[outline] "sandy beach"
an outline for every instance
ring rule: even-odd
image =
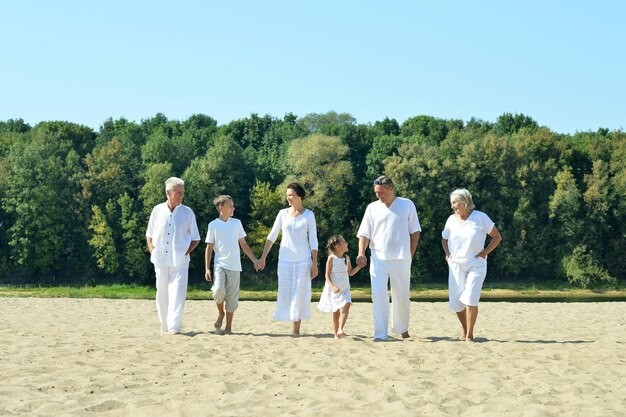
[[[477,342],[459,342],[457,320],[444,303],[412,303],[411,339],[373,342],[371,303],[354,303],[347,328],[350,336],[338,341],[331,337],[331,317],[314,309],[312,321],[302,323],[303,337],[290,338],[288,323],[271,322],[274,302],[242,302],[235,316],[234,335],[224,336],[214,333],[215,307],[211,301],[187,301],[182,335],[160,334],[154,301],[85,299],[0,298],[0,415],[51,416],[278,416],[282,415],[327,416],[349,415],[394,416],[624,416],[626,403],[626,303],[482,303],[476,331]]]

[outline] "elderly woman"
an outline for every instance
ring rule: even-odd
[[[282,231],[278,262],[278,287],[277,304],[273,319],[280,321],[292,321],[292,333],[295,337],[300,335],[301,320],[308,320],[311,316],[310,306],[311,302],[311,280],[318,275],[317,259],[318,255],[318,243],[315,217],[312,211],[304,207],[302,200],[305,196],[305,191],[302,186],[297,183],[292,183],[287,186],[286,199],[289,207],[279,211],[271,231],[268,236],[262,255],[258,262],[258,268],[263,269],[269,252],[278,235]]]
[[[451,193],[450,198],[451,207],[454,213],[447,219],[442,235],[442,244],[449,267],[449,302],[450,310],[456,312],[463,329],[461,340],[473,341],[474,337],[474,327],[477,319],[480,294],[487,270],[487,257],[498,245],[502,239],[500,234],[493,221],[484,213],[475,209],[471,195],[467,189],[457,189]],[[491,237],[489,244],[485,247],[486,235]]]

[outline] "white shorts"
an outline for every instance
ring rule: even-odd
[[[478,306],[480,297],[480,293],[487,273],[487,261],[479,256],[468,261],[460,262],[453,260],[448,260],[449,272],[449,306],[451,311],[458,312],[462,311],[467,306]]]

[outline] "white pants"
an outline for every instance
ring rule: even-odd
[[[310,304],[311,306],[311,272],[312,260],[310,258],[299,262],[278,262],[278,286],[277,305],[274,313],[273,320],[282,321],[288,321],[309,320],[311,317]]]
[[[161,326],[161,331],[166,332],[180,332],[187,289],[188,279],[188,262],[184,262],[183,264],[177,267],[168,267],[155,265],[156,283],[157,292],[156,297],[156,302],[157,310]]]
[[[478,306],[480,297],[480,293],[487,273],[487,261],[481,257],[477,257],[464,262],[459,262],[452,260],[448,260],[449,270],[449,307],[452,312],[460,312],[464,310],[466,306]]]
[[[374,338],[384,340],[388,338],[389,309],[389,304],[388,283],[391,282],[392,304],[392,332],[400,334],[408,331],[410,316],[410,274],[411,260],[380,260],[371,258],[370,272],[372,293],[374,324]]]

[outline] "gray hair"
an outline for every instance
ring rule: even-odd
[[[184,188],[184,182],[182,179],[175,177],[169,177],[165,182],[165,189],[166,193],[171,190],[179,186],[183,186]]]
[[[457,189],[453,191],[450,195],[450,200],[456,200],[464,203],[466,208],[470,209],[470,210],[475,208],[470,192],[466,189],[462,188],[463,189]]]

